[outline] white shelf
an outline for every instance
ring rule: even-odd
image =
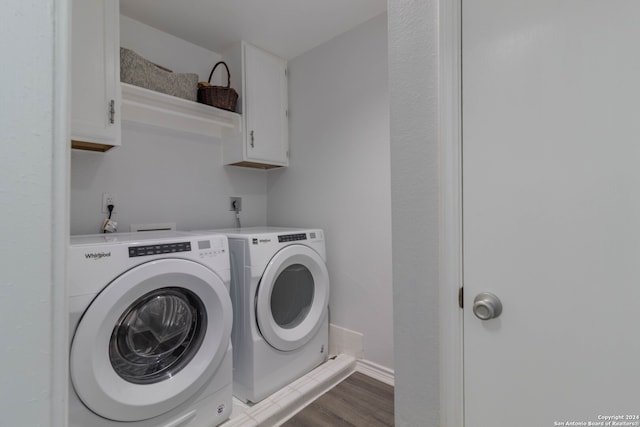
[[[156,127],[208,137],[219,138],[231,132],[241,133],[241,115],[233,112],[153,91],[125,83],[121,83],[122,99],[122,122],[128,122]]]

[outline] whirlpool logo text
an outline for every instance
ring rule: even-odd
[[[85,253],[85,258],[88,259],[98,260],[104,258],[109,257],[111,256],[111,252],[98,252],[96,253]]]

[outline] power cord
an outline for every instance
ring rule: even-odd
[[[238,204],[237,200],[233,200],[232,203],[232,208],[234,209],[236,221],[236,226],[237,228],[241,228],[240,217],[240,208],[238,205]]]
[[[240,215],[239,210],[235,210],[236,224],[237,228],[241,228]]]
[[[104,221],[102,229],[104,234],[105,233],[112,233],[116,231],[117,227],[117,222],[112,220],[112,216],[114,208],[114,204],[108,204],[107,208],[109,212],[108,218]]]

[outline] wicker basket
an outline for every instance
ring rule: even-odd
[[[235,112],[238,94],[234,89],[230,87],[230,74],[229,69],[226,63],[222,61],[216,63],[210,74],[208,82],[200,82],[198,87],[197,100],[200,103]],[[227,83],[226,87],[222,86],[214,86],[210,84],[213,75],[219,64],[223,64],[227,72]]]

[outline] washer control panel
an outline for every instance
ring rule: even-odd
[[[161,244],[155,244],[136,246],[132,246],[128,248],[129,256],[130,258],[143,256],[174,253],[185,252],[191,252],[191,243],[187,241],[188,242],[180,242]]]
[[[226,247],[223,239],[207,239],[205,240],[199,240],[192,242],[188,241],[167,243],[159,243],[143,245],[130,246],[128,249],[128,254],[130,258],[137,257],[155,255],[174,254],[188,252],[195,252],[201,258],[212,257],[227,253]]]
[[[211,240],[199,240],[197,243],[200,258],[208,257],[212,257],[223,254],[227,253],[223,239],[213,239]]]

